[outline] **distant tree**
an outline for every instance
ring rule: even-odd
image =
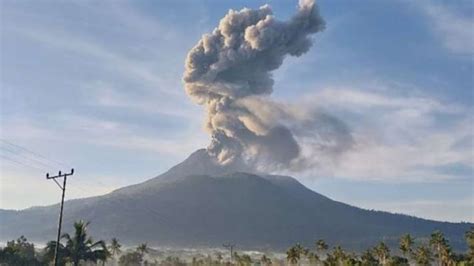
[[[361,258],[361,265],[366,266],[375,266],[379,265],[379,262],[375,256],[373,255],[373,251],[369,249],[362,253]]]
[[[409,258],[412,254],[413,252],[412,247],[413,249],[414,239],[410,234],[404,234],[400,239],[399,248],[403,255],[407,258]]]
[[[247,266],[251,265],[252,264],[252,260],[250,256],[246,254],[243,254],[241,257],[241,259],[242,265]]]
[[[471,262],[474,266],[474,227],[473,225],[465,234],[465,238],[469,249],[468,252],[468,256],[470,260],[470,264]]]
[[[79,265],[80,261],[88,262],[88,261],[96,263],[99,260],[105,262],[110,255],[108,251],[104,241],[100,241],[94,242],[92,238],[87,236],[87,226],[90,224],[87,222],[79,221],[74,223],[74,227],[75,231],[72,237],[68,234],[64,234],[61,238],[66,240],[66,245],[65,247],[67,255],[67,261],[71,262],[75,266]]]
[[[223,257],[221,253],[219,251],[216,256],[216,260],[219,262],[221,262],[223,259]]]
[[[35,254],[34,243],[29,243],[25,237],[22,236],[16,240],[8,241],[6,246],[0,250],[0,265],[17,265],[21,266],[26,265],[24,266],[31,265],[40,265],[40,261],[36,258]]]
[[[471,263],[470,260],[469,255],[460,253],[459,254],[455,253],[452,253],[451,258],[452,265],[461,266],[474,265],[474,263]]]
[[[307,256],[308,252],[309,254],[309,249],[305,248],[305,247],[298,243],[294,246],[295,250],[299,253],[300,258],[304,256]]]
[[[119,265],[122,266],[130,266],[141,265],[143,261],[143,256],[140,252],[136,251],[122,255],[119,259]]]
[[[109,248],[110,251],[113,256],[116,256],[120,254],[121,252],[121,244],[120,244],[118,239],[116,238],[112,238],[111,241]]]
[[[297,245],[295,245],[288,249],[286,253],[287,255],[287,262],[291,265],[296,265],[300,259],[300,251]]]
[[[272,260],[269,258],[264,254],[263,254],[260,260],[261,265],[266,266],[272,265]]]
[[[432,257],[432,256],[431,252],[429,248],[423,245],[421,245],[417,247],[414,254],[416,263],[421,266],[426,266],[431,265]]]
[[[138,252],[143,256],[148,253],[149,253],[149,249],[147,243],[143,243],[141,244],[136,248],[137,252]]]
[[[346,254],[346,258],[343,260],[342,265],[346,266],[344,265],[358,266],[362,265],[362,264],[358,257],[353,253],[349,253],[351,254]]]
[[[239,263],[240,259],[240,255],[236,252],[234,252],[233,256],[233,260],[238,263]]]
[[[387,263],[390,257],[390,251],[388,247],[384,242],[380,242],[375,248],[374,246],[374,253],[375,255],[378,259],[381,265],[387,265]]]
[[[310,265],[317,265],[319,261],[320,260],[318,255],[317,254],[313,252],[309,252],[307,255],[308,260]]]
[[[435,252],[435,257],[437,258],[438,264],[440,266],[448,265],[450,263],[451,257],[451,248],[450,248],[448,240],[445,238],[443,233],[439,231],[434,231],[431,235],[430,241],[429,242],[431,247],[432,247]]]
[[[315,245],[316,247],[316,251],[322,253],[328,250],[328,246],[326,242],[322,239],[318,239],[320,240],[316,241]]]
[[[340,262],[332,255],[334,254],[329,254],[331,253],[327,254],[325,261],[324,259],[323,265],[331,266],[338,265],[339,265]]]
[[[250,266],[252,264],[252,260],[250,256],[246,254],[240,255],[236,252],[234,254],[234,260],[238,266]],[[207,263],[206,265],[208,265]]]
[[[339,264],[343,264],[343,263],[348,257],[344,250],[343,250],[341,246],[336,246],[333,251],[332,254],[332,255],[334,258],[338,263]]]

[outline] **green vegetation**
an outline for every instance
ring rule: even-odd
[[[96,264],[100,261],[104,263],[111,256],[104,241],[100,241],[94,242],[92,238],[87,235],[87,227],[89,223],[79,221],[74,224],[74,235],[65,234],[61,236],[61,240],[66,241],[65,245],[60,242],[58,251],[59,257],[59,265],[70,265],[77,266],[83,263],[91,263]],[[0,265],[50,265],[54,260],[54,255],[56,247],[56,241],[49,241],[41,252],[36,252],[33,244],[28,242],[23,235],[18,240],[8,242],[6,247],[0,250]]]
[[[318,257],[314,257],[315,253],[309,252],[299,244],[290,247],[287,252],[287,263],[290,265],[334,265],[338,266],[353,265],[367,266],[378,265],[397,266],[404,265],[432,265],[447,266],[456,265],[460,266],[467,265],[474,265],[474,227],[464,234],[469,248],[468,254],[457,254],[453,252],[447,240],[442,232],[438,231],[433,232],[428,241],[416,241],[410,234],[405,234],[400,238],[399,249],[403,256],[392,256],[389,248],[384,242],[380,242],[377,246],[367,250],[358,256],[353,253],[349,253],[345,251],[339,246],[334,247],[331,252],[327,252],[328,246],[322,239],[316,242],[315,252],[323,256],[324,254],[326,259],[322,260]]]
[[[416,265],[463,266],[474,265],[474,227],[465,233],[465,238],[468,248],[467,252],[462,254],[453,252],[448,241],[442,232],[438,231],[433,232],[429,238],[416,239],[408,234],[401,236],[399,243],[399,250],[392,250],[383,242],[359,254],[346,251],[340,246],[330,247],[323,239],[317,240],[312,248],[307,248],[298,243],[287,249],[285,259],[272,257],[268,254],[264,254],[258,257],[253,257],[246,253],[240,253],[234,252],[232,261],[228,258],[224,258],[221,253],[217,253],[214,257],[210,255],[200,255],[188,260],[175,256],[164,256],[160,259],[148,260],[156,250],[150,249],[147,243],[143,243],[128,251],[122,251],[122,246],[117,238],[112,238],[108,247],[104,240],[94,241],[87,233],[88,222],[79,221],[74,224],[74,234],[62,234],[59,250],[59,265],[109,265],[132,266],[138,265],[183,266],[187,265],[196,266],[209,265],[213,266],[232,265],[240,266],[261,265],[265,266],[274,265],[295,265],[348,266],[352,265],[361,266],[395,266]],[[26,237],[22,236],[16,240],[9,241],[6,246],[0,249],[0,266],[15,265],[30,265],[35,266],[52,265],[57,241],[49,241],[43,250],[36,250],[33,244],[28,242]],[[399,256],[391,254],[401,254]]]
[[[118,239],[116,238],[112,238],[111,241],[111,245],[110,243],[109,249],[110,251],[112,256],[116,256],[120,254],[121,252],[121,244],[120,244]]]
[[[147,243],[143,243],[139,245],[136,249],[136,251],[140,253],[143,256],[148,253],[149,253],[148,243],[147,245]]]
[[[74,223],[75,234],[72,237],[68,234],[64,234],[61,238],[66,240],[65,252],[63,253],[67,256],[67,261],[72,263],[73,266],[78,266],[81,261],[88,262],[94,262],[101,261],[105,262],[108,258],[110,254],[106,246],[104,241],[100,241],[94,242],[92,238],[87,236],[87,226],[90,224],[79,220],[79,222]]]
[[[399,248],[404,256],[407,256],[413,252],[412,248],[414,243],[414,240],[410,234],[406,234],[401,237],[400,242]]]
[[[110,256],[109,252],[104,241],[98,241],[94,242],[92,238],[87,235],[87,230],[88,222],[79,221],[74,223],[74,232],[73,236],[66,234],[62,235],[61,240],[66,240],[66,246],[59,242],[59,265],[69,265],[78,266],[82,262],[96,263],[100,261],[105,263]],[[56,241],[49,241],[44,249],[43,262],[45,264],[51,264],[54,260],[54,254],[56,245]]]
[[[28,243],[26,237],[22,236],[16,240],[8,241],[6,247],[0,250],[0,265],[42,265],[38,257],[35,253],[35,249],[33,243]]]

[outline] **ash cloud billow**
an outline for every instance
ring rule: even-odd
[[[212,136],[212,141],[206,151],[222,164],[240,162],[268,170],[288,169],[297,170],[315,163],[310,157],[316,156],[314,150],[337,153],[351,143],[350,134],[341,122],[332,116],[304,112],[293,107],[271,101],[268,96],[272,93],[274,81],[272,77],[272,71],[280,67],[286,56],[300,56],[307,52],[312,44],[310,36],[324,29],[325,24],[314,1],[300,1],[296,14],[289,21],[278,21],[272,14],[271,8],[267,5],[255,10],[245,8],[239,11],[230,10],[211,33],[204,35],[194,48],[187,55],[184,75],[185,89],[188,95],[196,102],[206,107],[207,116],[205,122],[205,128]],[[325,133],[333,130],[337,133],[330,136]],[[310,151],[304,152],[308,147]]]

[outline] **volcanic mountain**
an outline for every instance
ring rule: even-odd
[[[432,221],[409,216],[378,211],[365,210],[332,200],[305,187],[294,178],[286,176],[254,174],[239,172],[237,166],[222,166],[214,162],[204,150],[198,150],[181,163],[173,167],[163,174],[142,183],[118,189],[106,195],[65,201],[63,231],[70,231],[75,220],[90,221],[91,234],[97,238],[106,239],[117,237],[122,242],[130,245],[145,242],[151,245],[183,247],[219,247],[225,242],[234,242],[241,248],[282,249],[297,242],[310,245],[316,240],[321,238],[333,245],[340,244],[352,249],[362,249],[382,240],[394,244],[402,233],[410,233],[416,236],[427,236],[435,230],[443,231],[454,247],[460,248],[464,246],[463,234],[473,224],[465,223],[453,223]],[[17,211],[9,210],[0,210],[0,234],[3,241],[23,235],[32,240],[44,242],[55,238],[59,204],[49,206],[35,207]]]

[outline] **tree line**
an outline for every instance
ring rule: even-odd
[[[296,244],[287,249],[285,259],[272,258],[264,254],[259,258],[252,258],[249,254],[234,252],[230,259],[223,260],[222,254],[194,257],[189,262],[177,257],[168,256],[160,261],[152,260],[147,254],[151,251],[146,243],[139,244],[134,250],[123,252],[118,239],[113,238],[108,245],[104,240],[95,241],[87,233],[88,222],[80,221],[74,223],[74,235],[62,234],[59,246],[59,265],[109,265],[132,266],[138,265],[183,266],[187,265],[196,266],[210,265],[214,266],[227,265],[247,266],[254,265],[287,265],[298,266],[302,265],[343,266],[349,265],[370,266],[421,265],[455,266],[474,265],[474,226],[464,234],[469,250],[465,253],[455,253],[450,246],[449,242],[440,231],[436,231],[431,234],[428,241],[418,241],[409,234],[403,235],[399,241],[399,250],[401,255],[393,255],[389,247],[383,242],[359,254],[346,251],[340,246],[336,246],[330,249],[328,244],[322,239],[315,241],[314,246],[309,249],[300,244]],[[25,237],[21,236],[16,240],[8,241],[5,247],[0,249],[0,266],[6,265],[28,265],[35,266],[52,265],[57,241],[49,241],[43,249],[38,252],[35,248],[33,243],[28,242]]]
[[[294,245],[287,250],[286,257],[288,265],[330,265],[343,266],[347,265],[364,266],[377,266],[375,265],[390,266],[416,265],[425,266],[431,265],[446,266],[461,266],[474,265],[474,227],[465,233],[465,237],[468,247],[467,253],[455,253],[450,246],[448,240],[441,231],[436,231],[431,234],[429,240],[415,244],[417,240],[409,234],[402,235],[399,241],[399,249],[401,256],[391,254],[390,248],[383,242],[381,242],[373,248],[370,248],[360,254],[345,251],[341,246],[336,246],[330,251],[328,246],[323,239],[316,241],[313,250],[306,248],[299,244]]]

